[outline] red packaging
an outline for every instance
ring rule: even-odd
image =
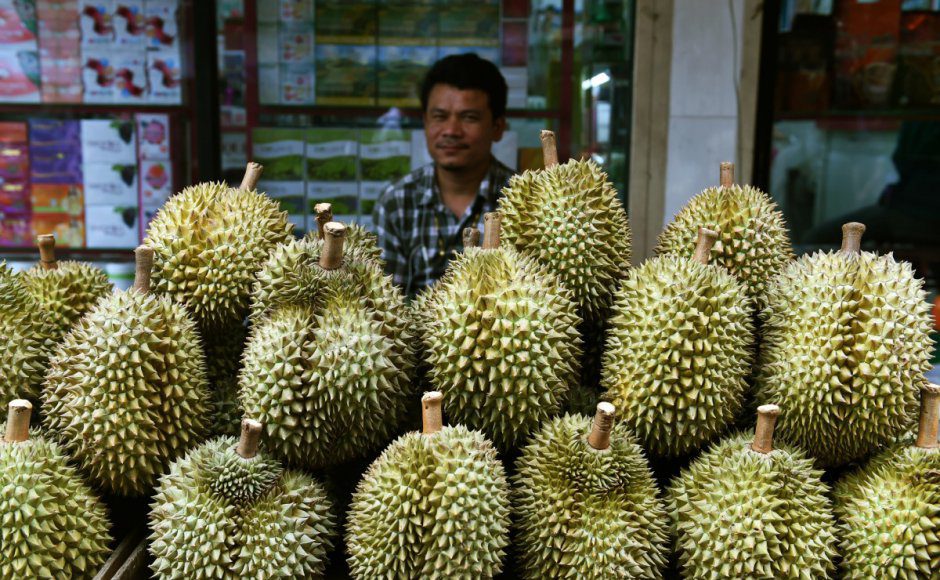
[[[835,51],[835,85],[834,100],[836,108],[873,107],[885,107],[889,104],[897,67],[897,58],[900,32],[901,0],[844,0],[837,4],[836,24],[837,28]]]

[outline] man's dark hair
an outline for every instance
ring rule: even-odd
[[[436,84],[449,85],[461,90],[481,90],[487,94],[489,104],[494,120],[505,116],[508,90],[504,77],[493,63],[480,57],[474,53],[451,55],[437,61],[427,73],[422,83],[420,97],[423,112],[427,110],[429,95]]]

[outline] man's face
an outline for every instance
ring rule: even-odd
[[[505,118],[493,119],[486,92],[476,89],[462,90],[450,85],[438,84],[431,89],[424,117],[424,124],[429,153],[438,166],[454,171],[474,168],[488,162],[492,143],[500,140],[505,128]]]

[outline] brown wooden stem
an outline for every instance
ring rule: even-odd
[[[865,225],[858,222],[849,222],[842,226],[843,237],[842,241],[841,252],[849,254],[857,254],[860,252],[861,240],[866,228]]]
[[[58,268],[57,261],[55,255],[55,238],[53,234],[44,234],[38,236],[37,244],[40,252],[40,262],[43,268],[47,270],[54,270]]]
[[[475,227],[465,227],[462,233],[463,241],[463,245],[465,249],[471,247],[477,247],[480,242],[480,231]]]
[[[257,185],[261,177],[263,170],[263,166],[260,164],[252,161],[247,163],[246,171],[239,189],[247,191],[252,191],[256,190]]]
[[[320,240],[324,239],[324,230],[325,224],[333,220],[333,215],[331,203],[317,203],[314,208],[316,215],[316,219],[318,231],[318,237]]]
[[[324,270],[332,270],[340,267],[343,260],[343,248],[346,231],[346,227],[342,224],[338,222],[328,222],[324,227],[324,245],[321,252],[319,264]]]
[[[780,412],[780,408],[776,405],[772,404],[758,406],[758,416],[754,439],[750,448],[757,452],[767,454],[773,450],[773,434],[777,418]]]
[[[433,434],[439,432],[443,428],[442,409],[443,394],[438,391],[431,391],[425,392],[421,399],[422,405],[423,433],[427,435]]]
[[[540,138],[542,146],[543,158],[543,163],[545,168],[549,168],[558,164],[558,157],[555,134],[551,131],[547,130],[542,130],[540,134]]]
[[[29,437],[29,429],[32,406],[28,400],[18,399],[9,402],[5,437],[4,438],[6,442],[11,443],[26,441]]]
[[[604,450],[609,448],[610,444],[610,437],[615,414],[615,406],[608,402],[598,403],[592,425],[592,429],[588,437],[588,444],[593,448],[597,450]]]
[[[501,234],[501,214],[498,212],[489,212],[484,214],[483,218],[484,224],[484,229],[482,245],[482,249],[494,249],[499,247]]]
[[[141,293],[146,294],[150,292],[151,282],[151,275],[154,258],[154,253],[153,249],[145,245],[140,245],[135,250],[135,260],[136,264],[135,279],[133,289]]]
[[[703,264],[707,265],[709,262],[711,250],[720,235],[717,231],[701,227],[698,229],[698,236],[693,259]]]
[[[918,432],[915,446],[927,449],[931,449],[940,447],[940,442],[938,442],[938,421],[940,421],[940,385],[930,383],[921,389],[921,406]]]
[[[237,454],[243,458],[250,459],[256,456],[258,451],[262,430],[262,424],[255,420],[244,418],[241,423],[241,435],[236,450]]]
[[[734,182],[734,163],[730,162],[720,162],[720,187],[731,187]]]

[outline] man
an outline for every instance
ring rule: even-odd
[[[507,84],[496,66],[474,54],[448,56],[435,63],[426,76],[420,89],[427,146],[433,162],[412,172],[387,188],[377,200],[373,213],[373,220],[386,263],[386,270],[410,297],[442,276],[449,261],[462,247],[462,230],[467,227],[481,227],[483,213],[496,210],[498,195],[514,172],[494,158],[490,151],[493,143],[501,139],[506,126]]]

